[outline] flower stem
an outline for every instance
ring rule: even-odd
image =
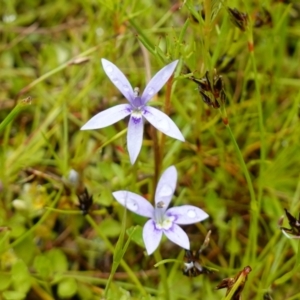
[[[18,102],[15,107],[14,107],[0,124],[0,134],[7,126],[20,112],[31,104],[31,97],[27,97],[29,98],[23,99],[23,100]]]
[[[171,108],[171,96],[172,88],[173,78],[173,74],[167,82],[166,87],[165,105],[164,110],[165,114],[169,116]],[[160,149],[164,149],[165,141],[165,135],[163,135],[161,136],[160,145]],[[160,162],[159,163],[161,167],[162,160],[161,162],[162,157],[162,153],[161,152],[160,158]]]
[[[120,264],[124,270],[125,270],[129,277],[143,295],[147,295],[147,293],[143,286],[136,275],[131,269],[128,265],[124,260],[123,257],[120,262]],[[97,225],[90,215],[86,215],[86,218],[89,223],[95,230],[100,237],[105,243],[108,249],[113,253],[114,253],[114,247],[109,240],[99,229]]]
[[[169,286],[168,283],[167,276],[167,272],[164,264],[160,264],[158,265],[159,271],[160,276],[161,274],[161,278],[165,294],[164,295],[164,299],[166,300],[170,300]],[[162,259],[159,249],[154,252],[154,258],[155,256],[156,263],[158,263],[163,260]]]
[[[237,154],[247,183],[251,201],[250,203],[251,213],[251,219],[249,233],[249,240],[251,241],[252,247],[248,247],[247,249],[248,253],[245,257],[250,257],[251,263],[254,261],[257,246],[258,228],[258,224],[259,208],[256,197],[252,181],[247,167],[242,154],[234,136],[231,129],[226,116],[226,122],[224,122],[226,128],[229,134],[229,136],[233,144]]]
[[[285,283],[292,278],[295,274],[295,273],[299,272],[300,266],[300,241],[298,241],[298,249],[295,264],[292,270],[286,273],[284,273],[284,275],[274,281],[274,283],[276,286]]]
[[[162,152],[164,148],[165,142],[165,135],[161,135],[160,144],[158,140],[157,130],[153,128],[152,134],[153,132],[153,141],[155,160],[155,171],[154,182],[153,186],[155,187],[157,184],[159,176],[161,171],[162,161]],[[165,107],[164,112],[168,115],[170,114],[171,104],[171,92],[172,90],[173,74],[167,82],[166,87]]]
[[[250,58],[252,65],[254,77],[255,87],[255,91],[258,114],[258,119],[260,134],[260,162],[259,167],[258,188],[257,201],[256,206],[256,210],[252,212],[252,217],[256,223],[255,225],[251,223],[252,227],[258,227],[258,217],[260,210],[261,203],[263,191],[263,172],[265,167],[266,155],[266,136],[265,132],[264,123],[262,103],[260,83],[258,77],[257,65],[255,55],[255,50],[253,36],[253,27],[250,23],[246,30],[247,34],[248,48],[250,54]],[[253,256],[256,249],[256,243],[254,248],[253,246]],[[257,234],[256,237],[252,236],[253,239],[257,240]],[[251,10],[247,7],[247,13]],[[246,0],[244,5],[248,6]]]
[[[156,128],[152,127],[151,133],[152,133],[153,144],[154,156],[154,175],[153,182],[153,186],[154,188],[157,184],[160,172],[161,160],[161,153],[160,149],[163,149],[159,147],[157,131]]]
[[[260,141],[261,145],[260,150],[260,173],[258,184],[258,202],[260,203],[262,196],[263,177],[262,174],[266,157],[266,143],[264,124],[263,116],[262,101],[260,91],[260,87],[258,78],[258,74],[256,65],[256,61],[254,51],[253,41],[252,34],[251,35],[248,39],[249,50],[250,52],[250,57],[252,64],[254,73],[255,87],[255,91],[257,102],[258,117],[259,121],[260,137]]]

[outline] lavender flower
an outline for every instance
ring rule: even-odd
[[[134,90],[125,76],[114,64],[105,59],[102,59],[102,65],[105,72],[109,78],[129,102],[129,104],[121,104],[101,112],[90,119],[85,125],[81,127],[81,130],[85,130],[103,128],[113,124],[129,115],[130,115],[127,136],[127,144],[131,163],[134,164],[142,146],[143,130],[143,117],[156,128],[165,134],[179,140],[184,141],[184,138],[177,126],[166,114],[152,107],[147,106],[147,102],[158,92],[171,76],[177,66],[178,60],[175,61],[169,64],[162,69],[150,80],[141,96],[139,96],[139,89],[135,88]]]
[[[113,195],[117,201],[128,209],[139,215],[150,218],[145,224],[143,230],[143,238],[148,255],[152,254],[155,251],[159,244],[163,233],[167,236],[167,238],[184,249],[190,249],[190,244],[187,234],[177,225],[183,225],[197,223],[207,218],[209,216],[205,212],[197,207],[189,205],[185,205],[177,207],[168,208],[176,187],[177,177],[177,172],[175,167],[171,165],[162,175],[157,186],[155,196],[155,208],[144,198],[134,193],[127,191],[118,191],[113,193]]]

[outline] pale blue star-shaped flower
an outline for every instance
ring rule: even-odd
[[[121,104],[108,109],[99,113],[90,119],[85,125],[81,127],[81,130],[97,129],[106,127],[113,124],[122,119],[130,115],[127,136],[127,145],[131,163],[134,164],[141,149],[143,136],[143,117],[156,128],[165,134],[179,140],[184,141],[185,139],[176,125],[167,115],[155,108],[147,106],[148,101],[159,91],[172,75],[178,63],[178,60],[174,61],[163,68],[150,80],[141,96],[139,97],[138,88],[133,89],[126,77],[115,65],[106,59],[102,59],[102,65],[106,74],[112,82],[119,90],[129,102],[129,104]]]
[[[175,167],[171,165],[162,175],[157,186],[155,196],[155,207],[152,206],[149,201],[134,193],[127,191],[117,191],[113,193],[114,198],[122,205],[133,212],[139,215],[150,218],[145,224],[143,230],[143,239],[148,255],[152,254],[157,248],[164,233],[167,237],[167,238],[184,249],[190,249],[190,245],[188,235],[177,225],[184,225],[196,223],[208,218],[208,214],[199,208],[191,205],[184,205],[167,209],[174,193],[176,187],[177,177],[177,172]]]

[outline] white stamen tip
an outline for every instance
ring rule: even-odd
[[[139,95],[139,88],[137,87],[134,88],[134,93],[135,97],[138,97]]]
[[[157,208],[164,208],[165,207],[165,203],[162,201],[161,201],[157,203]]]

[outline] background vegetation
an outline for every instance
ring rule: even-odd
[[[126,0],[122,1],[2,0],[0,7],[0,144],[0,299],[167,299],[224,299],[226,290],[214,290],[223,279],[234,276],[246,266],[252,268],[243,292],[243,299],[300,299],[299,284],[300,255],[297,241],[287,239],[280,231],[278,221],[286,208],[295,216],[299,214],[300,176],[299,148],[300,54],[300,7],[298,1],[172,1]],[[190,238],[192,250],[199,250],[208,231],[212,231],[210,243],[201,256],[203,265],[218,269],[215,273],[189,278],[182,274],[184,251],[165,239],[156,254],[148,257],[141,245],[141,229],[146,219],[125,211],[114,201],[111,192],[126,189],[143,195],[152,201],[156,182],[162,171],[171,165],[175,165],[179,174],[173,205],[192,204],[205,210],[211,217],[199,224],[184,227]],[[97,112],[125,101],[106,76],[100,64],[100,58],[106,58],[116,64],[128,77],[133,86],[144,87],[153,74],[169,62],[180,58],[172,83],[171,103],[166,102],[166,87],[153,99],[152,104],[167,112],[182,131],[186,139],[185,144],[163,136],[146,123],[142,150],[135,165],[131,167],[126,147],[127,120],[101,130],[80,131],[80,127]],[[226,98],[220,109],[214,109],[203,102],[196,83],[187,78],[203,78],[207,70],[211,82],[215,74],[222,75]],[[95,201],[86,216],[78,207],[78,194],[82,195],[85,187]],[[240,29],[230,20],[228,6],[248,14],[247,22]],[[175,259],[179,261],[154,267],[155,263],[164,259]]]

